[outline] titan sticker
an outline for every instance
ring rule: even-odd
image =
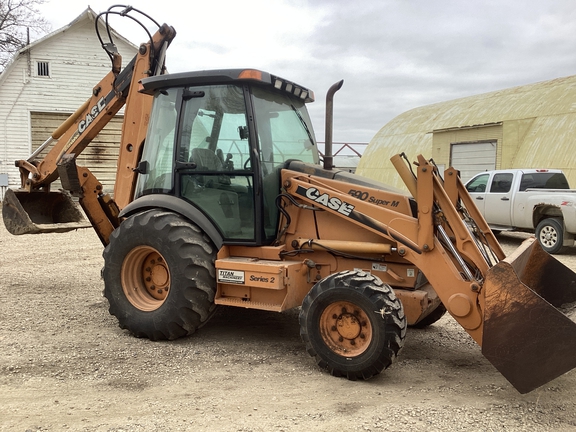
[[[243,284],[245,283],[245,273],[242,271],[232,270],[218,269],[218,282],[222,283]]]

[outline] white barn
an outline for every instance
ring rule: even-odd
[[[95,31],[95,22],[97,15],[92,9],[88,8],[68,25],[26,46],[18,52],[0,75],[0,200],[6,187],[20,187],[20,173],[14,165],[15,160],[25,159],[49,137],[56,128],[90,96],[93,88],[111,69],[110,59],[101,46]],[[103,184],[106,190],[111,190],[115,173],[118,150],[116,144],[119,140],[122,117],[118,115],[100,134],[78,159],[78,164],[89,167]],[[113,31],[114,42],[123,58],[123,65],[127,64],[137,53],[138,47]],[[107,35],[100,20],[101,34]]]

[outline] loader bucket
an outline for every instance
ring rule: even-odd
[[[576,274],[543,250],[534,239],[527,239],[516,252],[490,269],[484,282],[485,298],[484,326],[482,344],[482,353],[520,393],[526,393],[546,383],[576,367]]]
[[[61,192],[39,192],[17,191],[7,189],[2,205],[2,212],[3,220],[7,230],[14,235],[59,232],[65,232],[81,228],[87,228],[91,226],[74,202],[69,194]]]

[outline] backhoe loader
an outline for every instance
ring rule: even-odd
[[[370,378],[391,365],[401,350],[408,326],[426,327],[448,312],[482,348],[482,353],[520,393],[526,393],[576,367],[576,324],[566,315],[576,302],[576,274],[551,257],[530,238],[508,258],[472,201],[454,168],[441,172],[420,154],[413,166],[406,155],[394,155],[391,160],[411,195],[363,177],[334,169],[331,156],[333,100],[343,81],[333,84],[326,97],[326,153],[322,166],[306,104],[315,100],[313,91],[265,71],[250,69],[214,70],[167,74],[164,65],[164,54],[176,31],[164,23],[124,69],[112,43],[103,43],[113,62],[112,71],[96,85],[90,98],[46,141],[47,156],[16,161],[21,173],[21,189],[7,191],[2,210],[5,227],[13,234],[67,231],[87,225],[83,212],[104,245],[102,274],[110,313],[133,335],[154,340],[173,339],[189,335],[208,322],[218,305],[282,312],[300,306],[300,333],[309,355],[331,374],[353,380]],[[126,106],[113,195],[108,195],[88,168],[76,166],[76,158],[121,107]],[[140,13],[131,7],[114,6],[102,15]],[[63,188],[54,192],[49,186],[59,177]]]

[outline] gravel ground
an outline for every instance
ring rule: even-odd
[[[386,371],[368,382],[354,382],[332,377],[315,366],[300,340],[296,311],[282,314],[221,307],[212,320],[194,336],[171,342],[154,342],[135,338],[119,328],[114,317],[109,315],[100,277],[102,247],[92,230],[33,236],[12,237],[0,225],[1,271],[0,344],[0,429],[8,431],[138,431],[173,430],[260,431],[503,431],[576,431],[576,372],[572,371],[526,395],[519,394],[480,353],[480,349],[449,315],[425,330],[410,329],[398,361]],[[524,236],[501,234],[500,239],[508,253],[515,249]],[[576,271],[576,248],[558,258]]]

